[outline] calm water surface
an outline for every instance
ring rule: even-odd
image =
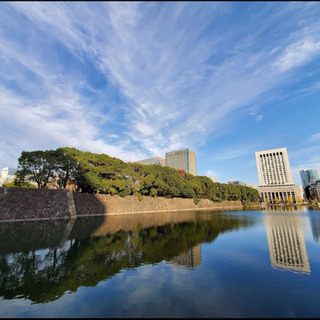
[[[106,217],[79,218],[71,221],[23,222],[0,223],[0,317],[131,317],[316,317],[320,317],[320,210],[291,207],[286,209],[272,208],[260,211],[201,211],[135,214]]]

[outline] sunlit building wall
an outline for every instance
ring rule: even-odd
[[[259,183],[258,190],[262,198],[266,201],[274,202],[276,198],[280,201],[290,200],[292,197],[293,202],[297,202],[301,197],[301,192],[299,186],[296,186],[293,182],[289,161],[287,150],[286,148],[279,148],[273,149],[255,152]]]
[[[190,173],[191,174],[196,175],[196,157],[195,152],[189,149],[182,149],[184,150],[180,150],[169,152],[168,151],[165,155],[165,165],[177,169],[181,169],[185,170],[186,173]]]
[[[259,182],[259,186],[289,185],[293,185],[293,183],[287,150],[286,148],[279,148],[277,149],[273,149],[255,152],[258,174]]]
[[[300,175],[303,188],[306,188],[309,184],[310,186],[311,181],[314,180],[320,179],[319,174],[317,170],[318,169],[308,169],[310,170],[302,169],[304,170],[300,170]]]
[[[142,159],[144,160],[134,161],[142,164],[151,165],[149,164],[154,164],[162,166],[165,166],[165,159],[161,157],[151,157],[153,158]]]
[[[4,185],[4,184],[8,183],[13,182],[15,177],[17,169],[16,168],[12,168],[6,167],[7,168],[3,168],[0,175],[0,186]]]

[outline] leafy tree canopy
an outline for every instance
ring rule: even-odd
[[[18,170],[15,185],[21,186],[32,181],[36,182],[39,188],[44,188],[51,177],[56,177],[61,188],[66,188],[67,183],[70,179],[74,180],[78,192],[116,194],[121,196],[136,195],[141,199],[144,195],[149,196],[193,198],[197,201],[201,199],[209,199],[213,201],[232,201],[241,200],[243,204],[262,200],[257,190],[249,187],[215,182],[205,176],[195,176],[180,169],[175,169],[167,166],[151,165],[145,165],[138,163],[127,163],[117,158],[106,155],[77,150],[77,148],[63,147],[56,150],[22,152],[18,162]]]

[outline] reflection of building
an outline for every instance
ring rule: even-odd
[[[150,158],[138,161],[134,161],[142,164],[150,165],[148,164],[154,164],[162,166],[166,165],[165,164],[165,159],[160,157],[154,157]]]
[[[276,198],[281,201],[289,200],[291,196],[293,202],[297,202],[301,195],[300,188],[293,183],[288,156],[286,148],[280,148],[276,149],[273,149],[255,152],[256,161],[259,180],[258,190],[262,198],[266,201],[274,202]]]
[[[300,216],[296,214],[287,216],[288,215],[276,213],[276,214],[271,213],[264,216],[264,221],[266,229],[271,263],[272,267],[284,269],[291,271],[302,273],[310,274],[311,270],[309,264],[304,238]]]
[[[0,186],[5,185],[3,184],[9,183],[13,181],[14,181],[15,175],[17,170],[16,168],[12,168],[6,167],[8,168],[3,168],[1,172],[0,179]]]
[[[200,244],[194,247],[190,248],[189,248],[184,251],[176,257],[169,261],[171,262],[171,263],[184,266],[188,268],[194,268],[200,265],[201,263],[201,246]]]
[[[165,165],[177,169],[181,169],[185,170],[186,173],[190,173],[191,174],[196,175],[196,157],[195,152],[189,149],[182,149],[184,150],[180,150],[169,152],[168,151],[165,155]]]
[[[320,243],[320,221],[318,217],[310,217],[310,222],[313,238],[316,241]]]

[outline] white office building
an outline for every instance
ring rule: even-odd
[[[255,152],[256,161],[259,181],[258,191],[265,201],[275,202],[276,197],[281,203],[292,198],[293,202],[297,202],[301,197],[301,192],[299,186],[296,186],[293,182],[289,161],[287,150],[286,148],[279,148],[275,149],[272,149]]]
[[[12,168],[6,167],[7,168],[3,168],[0,175],[0,186],[2,186],[7,183],[14,181],[15,175],[17,170],[16,168]]]

